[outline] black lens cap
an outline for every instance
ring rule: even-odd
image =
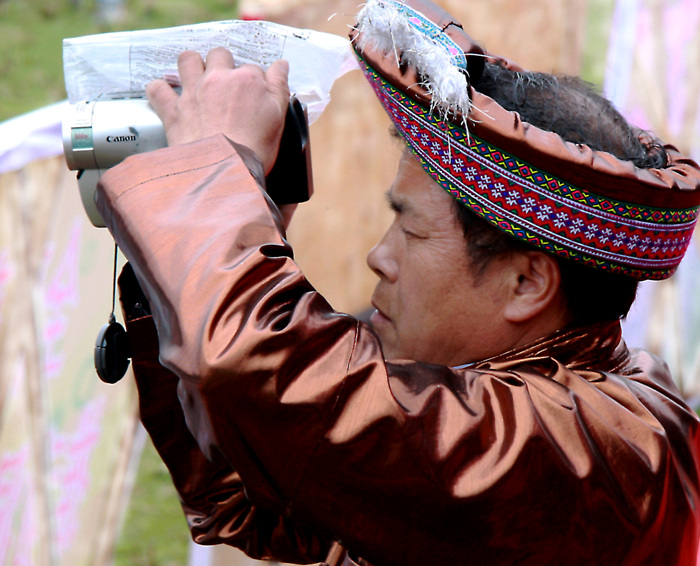
[[[121,380],[129,367],[131,354],[127,333],[123,326],[115,320],[112,315],[109,322],[102,327],[98,334],[94,351],[94,360],[96,372],[101,380],[106,383],[113,384]]]

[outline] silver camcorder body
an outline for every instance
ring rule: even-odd
[[[79,171],[78,183],[83,205],[92,224],[99,227],[104,227],[104,223],[95,205],[95,189],[100,176],[108,169],[132,155],[165,147],[167,143],[164,128],[162,123],[145,98],[137,96],[80,102],[72,106],[63,121],[62,130],[64,153],[69,169]]]
[[[112,96],[107,99],[80,102],[72,106],[63,121],[62,130],[64,152],[68,169],[78,171],[77,179],[83,205],[92,224],[98,227],[106,226],[95,205],[95,193],[98,180],[105,171],[132,155],[150,151],[168,146],[162,122],[143,95],[129,93],[123,96]],[[305,108],[294,96],[290,101],[278,157],[272,172],[267,177],[267,192],[277,204],[302,202],[311,198],[312,186],[308,125]]]

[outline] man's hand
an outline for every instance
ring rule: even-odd
[[[270,171],[276,159],[289,100],[288,65],[287,61],[276,61],[266,72],[254,65],[244,65],[234,70],[234,58],[226,48],[216,48],[208,53],[205,63],[197,52],[183,52],[178,59],[178,67],[182,88],[180,96],[165,81],[155,80],[147,86],[147,95],[152,106],[164,124],[169,145],[183,144],[221,133],[238,143],[245,145],[254,151],[262,161],[266,175]]]

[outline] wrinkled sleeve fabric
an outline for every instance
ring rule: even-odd
[[[205,457],[187,426],[177,393],[178,377],[160,364],[157,333],[151,316],[144,313],[131,314],[145,303],[127,300],[141,291],[128,264],[119,279],[121,300],[131,347],[132,367],[138,390],[140,417],[160,456],[167,466],[179,496],[194,541],[200,544],[226,544],[238,547],[251,557],[261,559],[277,559],[287,562],[318,562],[326,556],[330,543],[317,537],[313,531],[274,511],[252,505],[247,498],[240,476],[218,451],[211,459]]]
[[[279,214],[240,157],[244,150],[221,136],[180,148],[176,147],[133,158],[106,173],[98,190],[98,210],[129,260],[152,305],[162,364],[177,376],[177,395],[195,445],[211,464],[223,461],[240,475],[251,503],[290,518],[328,538],[341,539],[346,546],[375,564],[542,564],[567,558],[569,564],[688,564],[697,547],[695,447],[678,454],[668,444],[663,428],[625,380],[601,374],[588,379],[545,357],[463,371],[411,362],[385,363],[375,334],[350,316],[336,313],[303,277],[284,238]],[[688,446],[697,439],[697,419],[667,396],[638,383],[655,407],[660,404]],[[654,561],[659,544],[670,543],[662,562]]]

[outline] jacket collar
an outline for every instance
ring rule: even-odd
[[[507,369],[528,359],[549,358],[554,359],[573,370],[595,369],[600,371],[617,372],[630,360],[630,354],[622,338],[622,331],[620,321],[614,320],[587,326],[563,329],[524,346],[476,363],[472,367],[476,369]]]

